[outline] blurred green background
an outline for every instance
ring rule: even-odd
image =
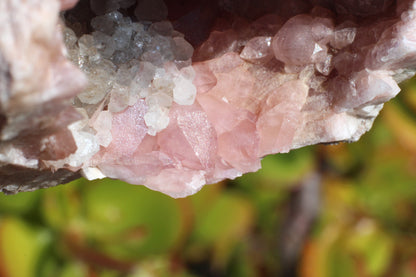
[[[403,91],[400,96],[387,104],[371,130],[357,143],[307,147],[284,154],[266,157],[263,161],[263,169],[238,179],[204,187],[202,191],[191,197],[176,200],[140,186],[132,186],[119,181],[103,180],[91,182],[81,179],[64,186],[10,196],[0,195],[0,277],[70,277],[74,276],[103,277],[127,276],[131,277],[174,276],[240,276],[361,277],[390,276],[407,277],[416,276],[416,80],[402,84]]]

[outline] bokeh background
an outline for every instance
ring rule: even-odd
[[[363,277],[416,277],[416,79],[402,84],[403,91],[397,98],[385,105],[381,115],[375,122],[372,130],[355,143],[306,147],[287,153],[267,157],[262,161],[263,169],[235,180],[207,186],[194,196],[176,200],[140,186],[132,186],[119,181],[103,180],[91,182],[81,179],[64,186],[10,196],[0,195],[0,277],[101,277],[206,276]]]

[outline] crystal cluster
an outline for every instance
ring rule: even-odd
[[[78,39],[72,29],[64,28],[65,39],[70,59],[78,64],[90,81],[88,87],[77,96],[76,106],[84,109],[90,114],[95,113],[100,126],[106,125],[110,127],[112,114],[120,112],[133,105],[140,99],[145,99],[147,112],[143,116],[150,135],[154,135],[167,127],[169,123],[169,110],[174,102],[181,105],[193,105],[196,93],[196,89],[192,82],[194,77],[193,69],[190,67],[193,48],[183,37],[180,33],[175,32],[170,22],[166,21],[152,24],[146,23],[134,22],[128,17],[123,16],[120,12],[114,11],[104,15],[93,18],[91,24],[94,30],[91,34],[84,34]],[[111,133],[97,130],[99,144],[106,147],[111,141]]]
[[[334,13],[329,8],[315,7],[307,14],[299,14],[287,19],[277,14],[265,16],[251,23],[243,30],[226,29],[212,32],[210,36],[197,50],[193,67],[196,73],[194,83],[198,92],[195,103],[189,106],[174,105],[169,113],[170,121],[166,129],[154,136],[149,136],[146,116],[133,117],[142,113],[145,102],[139,102],[116,116],[113,121],[112,132],[115,136],[111,144],[96,155],[88,164],[90,168],[98,169],[106,176],[122,179],[135,184],[142,184],[175,197],[185,196],[194,193],[207,183],[213,183],[226,178],[234,178],[244,173],[259,169],[261,156],[281,152],[313,143],[356,140],[368,129],[384,103],[399,92],[396,81],[400,81],[403,73],[402,69],[386,65],[383,45],[404,35],[414,17],[414,10],[406,11],[406,21],[403,13],[402,20],[367,22],[361,25],[351,19],[337,23]],[[390,48],[392,65],[404,56],[412,57],[416,53],[413,48],[401,49],[400,56],[394,54]],[[374,32],[372,38],[368,34],[370,29]],[[229,41],[230,34],[235,36]]]
[[[63,31],[69,59],[79,66],[88,78],[89,83],[86,89],[75,98],[74,105],[88,120],[79,124],[72,130],[77,143],[77,152],[64,160],[45,162],[50,166],[57,168],[66,167],[79,168],[97,152],[101,146],[105,148],[109,146],[113,138],[111,131],[114,115],[125,110],[139,102],[144,101],[142,117],[148,134],[154,136],[169,125],[169,112],[172,104],[189,105],[193,104],[196,94],[196,89],[192,82],[195,75],[191,66],[191,59],[193,52],[193,48],[183,37],[179,32],[175,32],[170,22],[166,21],[154,23],[134,21],[116,10],[96,17],[91,20],[91,25],[94,31],[90,34],[85,34],[78,38],[70,28],[64,27]]]
[[[73,136],[72,151],[53,159],[38,156],[44,167],[57,170],[62,168],[76,172],[80,171],[89,179],[108,177],[120,179],[133,184],[140,184],[175,197],[183,197],[196,192],[204,185],[258,170],[261,158],[268,154],[283,152],[310,144],[341,141],[355,141],[368,130],[384,103],[396,95],[400,90],[397,84],[415,74],[416,62],[416,2],[408,0],[387,1],[383,0],[360,1],[340,0],[335,1],[317,0],[266,1],[260,6],[256,0],[237,1],[221,0],[210,2],[196,2],[188,7],[174,5],[174,1],[117,1],[105,0],[101,6],[99,1],[91,1],[90,6],[95,15],[90,22],[91,32],[78,35],[71,28],[62,27],[68,58],[82,70],[89,79],[88,87],[72,100],[80,118],[66,128]],[[44,149],[57,149],[59,138],[44,145]],[[168,15],[174,19],[173,25],[166,20]],[[16,152],[10,151],[3,156],[9,157]]]

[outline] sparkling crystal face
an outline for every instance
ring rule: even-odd
[[[72,135],[72,148],[59,157],[11,151],[27,166],[37,160],[46,168],[80,170],[89,179],[107,176],[146,186],[176,197],[182,197],[196,192],[205,184],[257,170],[263,156],[317,143],[339,141],[355,141],[370,128],[383,103],[400,92],[397,83],[413,75],[416,67],[416,14],[414,1],[304,0],[279,1],[229,0],[206,1],[144,0],[82,0],[73,9],[63,12],[61,27],[66,56],[88,79],[88,83],[79,95],[68,94],[68,99],[72,97],[72,112],[77,118],[63,126],[63,134]],[[73,6],[75,1],[61,1],[61,9]],[[12,125],[9,137],[18,132]],[[44,149],[53,148],[50,138]]]

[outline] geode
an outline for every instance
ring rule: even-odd
[[[204,185],[258,170],[261,158],[268,154],[285,152],[310,144],[357,140],[368,130],[385,103],[400,91],[398,84],[416,73],[416,1],[404,0],[336,0],[293,0],[289,1],[219,0],[215,1],[131,0],[81,1],[73,8],[77,1],[35,0],[24,1],[5,0],[0,3],[0,67],[1,141],[0,145],[1,189],[9,193],[56,185],[84,175],[88,179],[108,177],[146,186],[174,197],[182,197],[195,193]]]

